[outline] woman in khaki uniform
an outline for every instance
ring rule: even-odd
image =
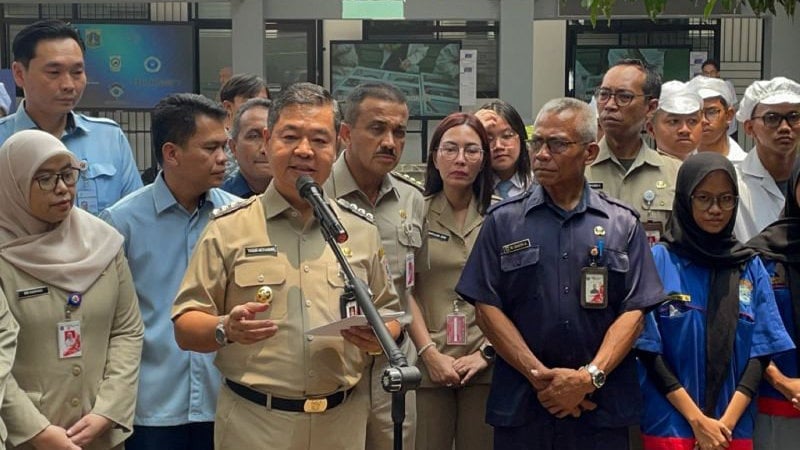
[[[476,323],[473,307],[459,298],[454,289],[479,231],[492,197],[492,179],[488,137],[480,121],[471,114],[455,113],[444,119],[433,134],[427,163],[425,191],[427,212],[430,270],[419,273],[416,286],[417,299],[424,321],[414,321],[411,326],[411,334],[420,356],[418,364],[423,374],[422,384],[417,392],[417,449],[452,449],[455,442],[455,450],[486,449],[492,447],[492,429],[483,422],[491,375],[490,366],[493,353]]]
[[[6,381],[9,375],[14,360],[16,348],[16,342],[18,330],[18,325],[9,311],[6,298],[2,290],[0,290],[0,405],[4,397]],[[1,416],[0,419],[0,450],[5,448],[4,444],[7,437],[7,432]]]
[[[130,272],[122,251],[123,238],[107,224],[72,205],[79,185],[80,170],[73,156],[57,138],[37,130],[24,130],[10,137],[0,149],[0,286],[8,300],[10,310],[20,327],[16,357],[8,380],[0,414],[8,430],[7,448],[12,449],[121,449],[125,438],[130,434],[136,394],[143,328]]]

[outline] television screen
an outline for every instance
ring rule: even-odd
[[[622,59],[633,58],[645,62],[662,77],[662,81],[678,80],[687,82],[690,78],[690,48],[619,48],[597,47],[580,47],[575,50],[574,79],[574,96],[579,99],[590,101],[596,89],[601,83],[603,75],[608,68],[616,62]]]
[[[460,43],[456,41],[415,41],[411,42],[365,41],[332,41],[330,46],[331,82],[331,93],[337,100],[344,101],[351,90],[363,82],[374,81],[382,81],[393,84],[405,94],[408,102],[410,116],[421,118],[440,118],[459,110],[459,61]]]
[[[85,60],[88,83],[78,108],[101,108],[150,109],[164,96],[175,93],[195,91],[193,29],[191,25],[171,24],[167,25],[133,24],[74,24],[86,45]]]

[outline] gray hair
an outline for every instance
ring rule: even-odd
[[[563,97],[550,100],[542,107],[536,117],[535,124],[546,114],[557,114],[566,111],[573,111],[576,115],[576,131],[582,141],[595,141],[597,138],[598,125],[597,124],[597,113],[588,103],[572,98]]]
[[[272,102],[269,112],[267,127],[271,132],[278,121],[283,110],[288,107],[297,105],[314,106],[320,106],[331,105],[333,113],[335,133],[338,133],[341,114],[340,115],[338,104],[327,89],[315,84],[306,82],[302,82],[293,84],[281,91],[276,100]]]
[[[241,119],[245,112],[254,108],[262,108],[269,110],[272,102],[269,99],[257,97],[247,100],[238,110],[233,121],[230,132],[230,138],[237,139],[240,131],[241,123]]]

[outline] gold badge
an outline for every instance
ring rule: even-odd
[[[599,236],[604,236],[606,233],[605,229],[601,226],[597,225],[599,226],[595,226],[593,230],[594,235]]]
[[[406,211],[401,209],[399,212],[399,214],[402,219],[406,219],[407,216]]]
[[[352,256],[352,250],[348,247],[343,247],[341,248],[343,255],[349,258]]]
[[[666,182],[662,180],[658,180],[656,183],[656,188],[659,189],[664,189],[667,187],[667,183]]]
[[[255,296],[255,300],[256,302],[269,305],[271,301],[273,293],[271,288],[268,286],[261,286],[258,290]]]

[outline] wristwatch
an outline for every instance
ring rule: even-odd
[[[227,336],[224,326],[225,320],[228,316],[219,316],[218,323],[215,329],[215,341],[222,347],[226,346],[229,342]]]
[[[596,389],[602,388],[606,380],[606,376],[604,372],[595,365],[590,363],[585,366],[584,367],[591,377],[592,383]]]
[[[480,349],[481,354],[484,359],[489,362],[493,362],[496,356],[496,352],[494,348],[491,344],[486,343],[481,346]]]

